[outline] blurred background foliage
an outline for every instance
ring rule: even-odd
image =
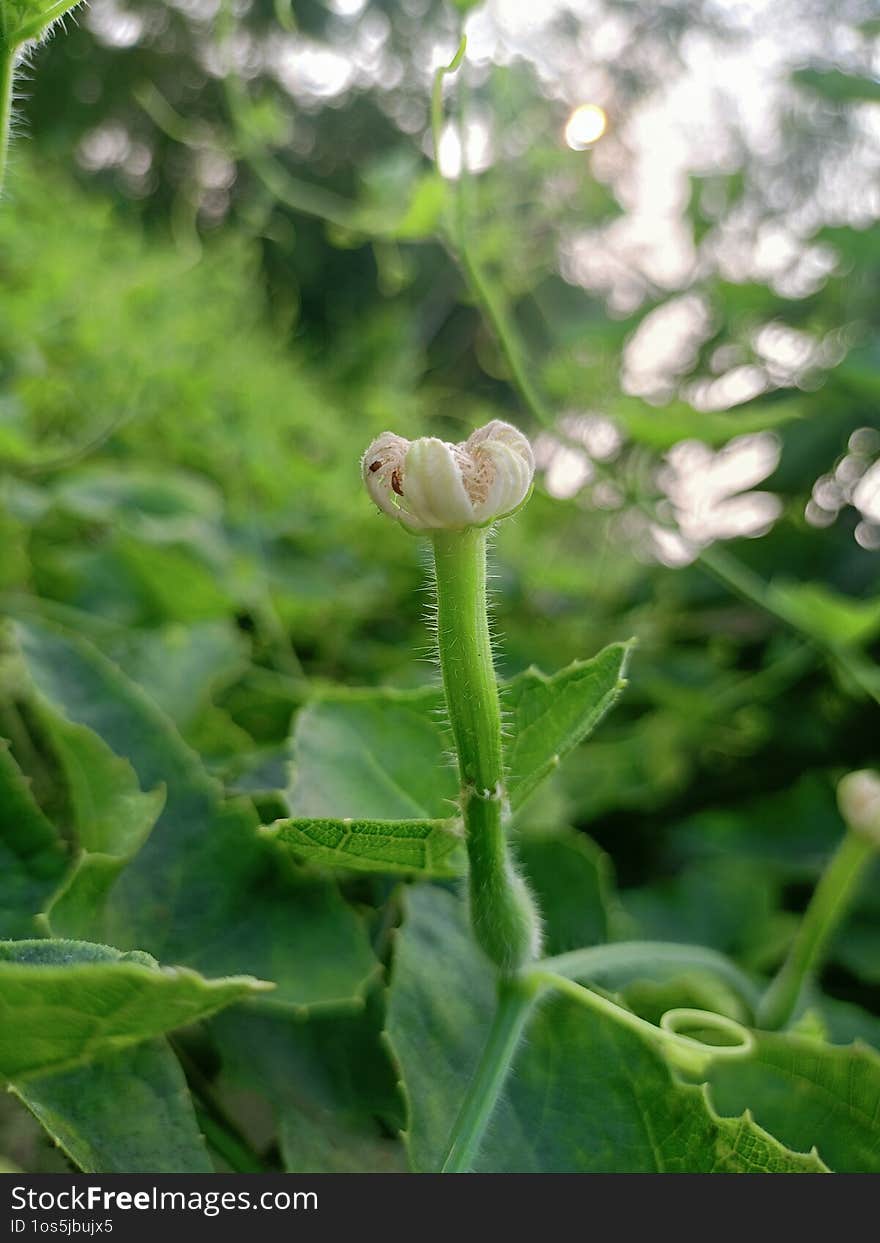
[[[419,546],[374,516],[359,484],[358,454],[381,429],[458,439],[491,416],[512,419],[534,436],[541,468],[533,502],[497,534],[495,576],[500,671],[556,667],[634,633],[640,640],[625,701],[551,788],[520,815],[525,835],[569,823],[610,853],[621,887],[620,932],[708,942],[765,971],[779,961],[815,875],[842,830],[832,790],[842,772],[877,762],[880,617],[880,231],[880,15],[874,2],[561,0],[442,4],[426,0],[96,0],[28,59],[0,231],[0,590],[7,615],[39,611],[87,633],[155,698],[230,789],[251,791],[269,815],[283,779],[290,720],[312,688],[328,681],[414,685],[430,680]],[[880,1014],[880,929],[872,893],[839,937],[825,983],[832,996]],[[46,803],[54,792],[10,677],[0,727]],[[453,55],[463,23],[470,48],[457,80],[447,79],[439,172],[433,163],[429,113],[432,74]],[[570,117],[585,102],[604,110],[605,132],[583,144]]]

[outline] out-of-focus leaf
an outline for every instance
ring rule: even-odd
[[[405,820],[401,821],[306,819],[278,820],[263,830],[266,836],[288,847],[301,857],[317,864],[336,868],[397,873],[416,873],[427,876],[455,876],[463,871],[463,859],[455,856],[462,846],[461,828],[456,820]]]
[[[746,956],[766,938],[769,924],[776,907],[778,887],[762,866],[740,857],[701,861],[683,869],[672,879],[624,892],[621,903],[635,924],[635,935],[641,938],[704,944],[735,956]]]
[[[792,583],[774,582],[772,586],[773,600],[797,628],[827,644],[848,646],[864,644],[872,639],[880,630],[880,598],[863,600],[845,597],[821,583]]]
[[[218,1016],[211,1024],[211,1032],[223,1061],[223,1087],[244,1088],[266,1098],[276,1118],[285,1169],[291,1172],[392,1172],[405,1164],[401,1143],[391,1136],[403,1126],[402,1104],[397,1083],[397,1074],[382,1038],[382,1014],[377,998],[371,997],[365,1007],[354,1012],[310,1015],[306,1018],[235,1011]]]
[[[388,1011],[388,1032],[392,1049],[401,1066],[401,1081],[408,1108],[408,1120],[404,1137],[413,1169],[425,1172],[437,1171],[445,1154],[445,1146],[477,1062],[495,1008],[495,983],[492,968],[475,946],[463,904],[455,895],[440,888],[420,886],[408,891],[403,926],[396,937]]]
[[[394,235],[402,241],[418,240],[435,235],[438,229],[447,194],[447,185],[439,175],[431,173],[422,177],[414,186],[405,213],[394,229]]]
[[[81,942],[48,940],[0,941],[0,1076],[10,1081],[66,1069],[193,1022],[228,1005],[257,995],[271,986],[247,976],[210,980],[184,968],[161,968],[147,955],[137,952],[126,954],[110,947]]]
[[[11,755],[7,743],[0,739],[0,937],[30,937],[40,930],[36,920],[58,883],[66,865],[66,853],[55,829],[42,812],[33,797],[29,783],[21,773]]]
[[[556,834],[522,835],[517,842],[517,853],[536,899],[541,914],[544,938],[543,945],[545,954],[557,954],[606,941],[611,934],[616,907],[610,858],[584,835],[570,831]]]
[[[109,890],[125,864],[137,853],[159,816],[166,796],[163,787],[143,794],[130,764],[116,756],[96,734],[84,726],[73,724],[47,709],[42,715],[67,779],[80,853],[75,865],[45,911],[54,936],[73,938],[102,935],[103,911]]]
[[[182,732],[188,729],[208,702],[211,692],[240,673],[246,664],[247,648],[243,638],[230,621],[224,620],[197,623],[191,626],[172,624],[153,630],[127,633],[111,646],[109,654],[124,670],[174,722]]]
[[[880,102],[880,80],[848,74],[838,69],[819,69],[808,67],[793,71],[791,77],[795,84],[820,95],[824,98],[836,103],[859,102]]]
[[[332,884],[278,869],[276,848],[259,839],[257,817],[249,803],[223,800],[219,786],[207,776],[195,756],[156,707],[89,644],[37,623],[22,623],[19,629],[28,670],[40,694],[69,720],[88,726],[132,765],[142,790],[164,784],[167,792],[165,807],[150,837],[113,886],[107,906],[106,928],[113,945],[146,949],[164,961],[180,962],[212,975],[253,974],[279,985],[270,1004],[307,1005],[353,998],[376,967],[363,927]]]
[[[435,715],[443,701],[438,691],[409,693],[385,691],[350,693],[321,699],[306,707],[298,716],[294,737],[294,782],[289,801],[291,814],[298,818],[447,819],[457,796],[457,780],[447,754],[447,742]]]
[[[733,1112],[749,1107],[758,1123],[771,1129],[784,1142],[798,1148],[815,1145],[822,1159],[836,1172],[879,1172],[880,1164],[880,1054],[859,1043],[846,1047],[831,1046],[789,1034],[758,1033],[755,1053],[747,1059],[715,1064],[711,1077],[713,1101],[722,1112]]]
[[[736,436],[775,428],[803,416],[803,407],[797,401],[776,401],[746,406],[735,414],[725,414],[697,410],[683,403],[675,403],[661,407],[655,407],[633,398],[623,398],[614,403],[611,412],[613,416],[635,441],[659,452],[665,451],[683,440],[697,439],[713,447],[723,445]]]
[[[50,1135],[80,1169],[87,1173],[209,1173],[213,1170],[180,1067],[165,1040],[151,1040],[132,1048],[107,1054],[86,1066],[28,1080],[12,1087]]]

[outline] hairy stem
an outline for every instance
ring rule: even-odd
[[[831,938],[849,909],[865,870],[874,857],[874,851],[870,843],[849,830],[826,866],[805,913],[787,958],[763,998],[758,1010],[758,1025],[771,1031],[784,1027],[795,1014],[805,989],[820,966]]]
[[[493,1114],[537,990],[527,981],[516,979],[502,979],[499,983],[498,1004],[482,1055],[453,1128],[446,1155],[440,1173],[463,1173],[469,1170]]]
[[[436,531],[433,538],[436,577],[438,646],[446,701],[457,754],[461,786],[461,802],[469,861],[469,891],[472,925],[476,939],[492,961],[504,972],[511,972],[536,955],[539,938],[539,924],[534,905],[522,878],[516,873],[506,836],[507,805],[504,784],[500,705],[492,655],[487,609],[486,566],[486,536],[483,530],[471,528],[460,532]]]
[[[7,163],[10,133],[12,106],[14,67],[16,51],[0,39],[0,194],[3,188]]]

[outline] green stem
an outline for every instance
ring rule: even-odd
[[[441,1167],[441,1173],[463,1173],[469,1170],[496,1105],[509,1070],[537,989],[523,980],[508,979],[499,981],[498,1003],[484,1050],[453,1128],[446,1155]]]
[[[752,1013],[758,1002],[758,992],[751,979],[724,955],[703,946],[658,942],[632,941],[599,945],[573,951],[535,962],[534,969],[584,982],[616,988],[635,978],[663,979],[688,970],[702,970],[713,974],[731,987]]]
[[[536,421],[546,426],[553,426],[553,416],[535,385],[531,381],[526,351],[514,322],[504,303],[470,245],[468,236],[466,203],[467,173],[465,133],[462,126],[461,143],[461,170],[455,194],[455,212],[446,217],[446,230],[451,251],[460,263],[467,285],[476,304],[481,309],[493,332],[510,371],[512,380],[524,403]],[[466,52],[466,39],[463,38],[451,62],[437,70],[434,78],[431,106],[431,116],[435,163],[439,173],[438,154],[444,118],[442,96],[444,78],[458,69]]]
[[[873,860],[874,852],[871,843],[849,830],[826,866],[804,915],[788,956],[763,998],[758,1011],[758,1025],[772,1031],[786,1026],[797,1010],[805,989],[821,964],[829,942],[848,910],[867,866]]]
[[[16,51],[0,40],[0,193],[2,193],[5,177],[9,145],[12,105],[14,66]]]
[[[749,1054],[754,1046],[753,1038],[746,1028],[734,1020],[711,1012],[692,1010],[668,1011],[668,1016],[680,1015],[732,1038],[732,1044],[709,1044],[681,1033],[663,1021],[657,1026],[599,993],[562,975],[535,968],[529,970],[525,978],[531,983],[554,989],[580,1004],[630,1030],[651,1043],[673,1061],[678,1068],[702,1076],[712,1060],[738,1059]]]
[[[478,943],[501,971],[511,972],[536,955],[539,938],[538,917],[526,886],[514,867],[506,836],[507,803],[504,782],[500,704],[493,662],[487,610],[486,558],[486,532],[472,527],[461,532],[435,531],[433,538],[437,600],[437,639],[447,707],[458,759],[461,788],[461,803],[469,861],[469,890],[472,926]]]

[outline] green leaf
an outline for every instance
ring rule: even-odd
[[[78,841],[83,850],[72,870],[46,910],[50,928],[55,936],[78,938],[100,933],[102,914],[110,888],[127,862],[137,853],[153,827],[166,799],[163,787],[146,794],[141,791],[130,763],[117,757],[91,729],[70,723],[47,708],[41,715],[67,778]]]
[[[455,876],[463,871],[463,859],[455,856],[462,846],[461,828],[456,820],[368,820],[289,819],[278,821],[262,830],[266,836],[290,848],[299,856],[314,863],[334,868],[400,873],[417,873],[428,876]]]
[[[247,976],[210,980],[184,968],[161,968],[147,955],[137,952],[126,954],[107,946],[62,940],[0,941],[0,1077],[13,1081],[68,1068],[193,1022],[227,1005],[252,997],[271,986]]]
[[[165,807],[147,842],[120,875],[110,892],[106,913],[106,938],[122,948],[144,948],[161,960],[182,963],[210,975],[252,974],[278,985],[270,1004],[299,1006],[344,1001],[356,996],[376,966],[362,923],[330,883],[277,867],[277,849],[259,838],[257,817],[249,802],[224,800],[220,786],[208,777],[198,759],[154,705],[89,643],[38,622],[18,626],[23,654],[38,692],[69,720],[90,727],[113,751],[130,761],[142,790],[164,783],[167,791]]]
[[[740,958],[749,956],[768,941],[778,898],[778,887],[765,865],[735,855],[701,861],[680,868],[676,877],[625,891],[621,900],[637,930],[635,935],[647,939],[704,944]]]
[[[474,944],[464,904],[454,894],[431,886],[417,886],[408,891],[404,924],[396,938],[387,1025],[391,1047],[402,1068],[401,1080],[409,1111],[405,1139],[411,1163],[415,1171],[437,1171],[443,1158],[445,1146],[472,1075],[476,1067],[495,1006],[495,982],[493,969]]]
[[[165,1040],[157,1039],[108,1055],[84,1067],[28,1080],[25,1084],[14,1084],[13,1089],[51,1136],[81,1170],[88,1173],[209,1173],[213,1171],[180,1067]]]
[[[390,820],[447,818],[458,794],[456,774],[449,761],[447,740],[435,716],[443,703],[441,692],[432,690],[405,693],[382,690],[344,693],[312,702],[298,716],[293,742],[294,782],[289,799],[291,814],[298,818],[341,818]]]
[[[436,234],[441,221],[447,194],[447,185],[437,173],[427,173],[416,182],[411,191],[411,195],[403,216],[392,228],[393,236],[405,241],[419,240]]]
[[[737,436],[774,428],[803,416],[803,408],[798,401],[764,400],[746,404],[732,414],[696,410],[683,402],[673,402],[664,406],[654,406],[637,398],[620,398],[608,411],[634,440],[659,452],[664,452],[680,441],[696,438],[711,446],[720,446]]]
[[[222,1088],[261,1094],[275,1116],[285,1170],[292,1172],[393,1172],[406,1164],[401,1144],[389,1137],[401,1129],[403,1118],[396,1071],[382,1038],[382,1011],[377,996],[353,1013],[313,1014],[300,1019],[286,1015],[228,1011],[211,1022],[210,1029],[223,1063]]]
[[[53,826],[44,815],[34,799],[28,782],[21,773],[11,755],[7,743],[0,738],[0,937],[29,937],[41,930],[37,918],[57,885],[66,865],[66,852]]]
[[[502,686],[502,705],[507,717],[508,744],[506,750],[508,789],[512,806],[517,807],[530,795],[540,782],[558,766],[562,759],[592,732],[617,699],[625,685],[625,673],[632,642],[611,644],[591,660],[577,662],[549,677],[532,668]]]
[[[798,1148],[815,1145],[824,1161],[836,1172],[880,1172],[880,1054],[858,1042],[844,1048],[789,1034],[756,1033],[756,1051],[750,1058],[715,1066],[711,1079],[713,1097],[718,1108],[727,1113],[749,1106],[758,1123],[772,1130],[783,1142]]]
[[[79,4],[82,0],[57,0],[53,2],[45,0],[0,0],[0,42],[13,50],[25,42],[39,37],[56,21]]]
[[[827,644],[844,646],[864,644],[874,638],[880,629],[880,598],[863,600],[846,596],[829,588],[823,584],[810,582],[792,583],[774,581],[771,588],[772,600],[793,626]]]
[[[544,932],[544,952],[550,956],[609,940],[616,906],[613,890],[613,877],[610,858],[583,834],[567,831],[562,833],[524,836],[517,841],[517,853],[538,903]]]
[[[210,697],[213,690],[224,683],[232,681],[245,667],[248,648],[232,622],[205,621],[188,627],[176,623],[147,631],[125,632],[108,653],[132,680],[138,684],[182,732],[186,731],[203,711],[210,707]]]
[[[821,1171],[817,1158],[790,1153],[746,1117],[722,1118],[715,1113],[703,1088],[679,1083],[661,1057],[638,1036],[566,999],[553,998],[535,1008],[507,1087],[490,1122],[476,1169],[496,1172]],[[472,943],[464,902],[443,889],[421,886],[408,892],[406,916],[395,947],[388,1016],[389,1038],[400,1063],[409,1116],[406,1139],[413,1168],[423,1171],[438,1170],[462,1101],[479,1058],[495,1008],[493,972]]]
[[[863,77],[849,74],[837,69],[823,70],[807,67],[793,72],[791,76],[794,83],[836,103],[861,102],[880,102],[880,82],[873,78]]]
[[[449,739],[442,724],[443,694],[431,688],[413,692],[375,690],[339,692],[312,702],[299,714],[293,740],[294,780],[289,796],[290,813],[297,819],[410,820],[447,820],[458,794],[457,777],[449,756]],[[612,644],[592,660],[575,663],[550,678],[533,669],[500,686],[508,733],[507,758],[511,804],[517,807],[546,775],[593,730],[621,692],[630,644]]]
[[[503,1098],[488,1131],[476,1165],[477,1171],[567,1173],[817,1173],[824,1167],[815,1155],[789,1151],[748,1117],[720,1117],[713,1108],[705,1088],[678,1082],[660,1055],[641,1038],[607,1017],[601,1017],[569,998],[554,997],[539,1008],[530,1025]]]

